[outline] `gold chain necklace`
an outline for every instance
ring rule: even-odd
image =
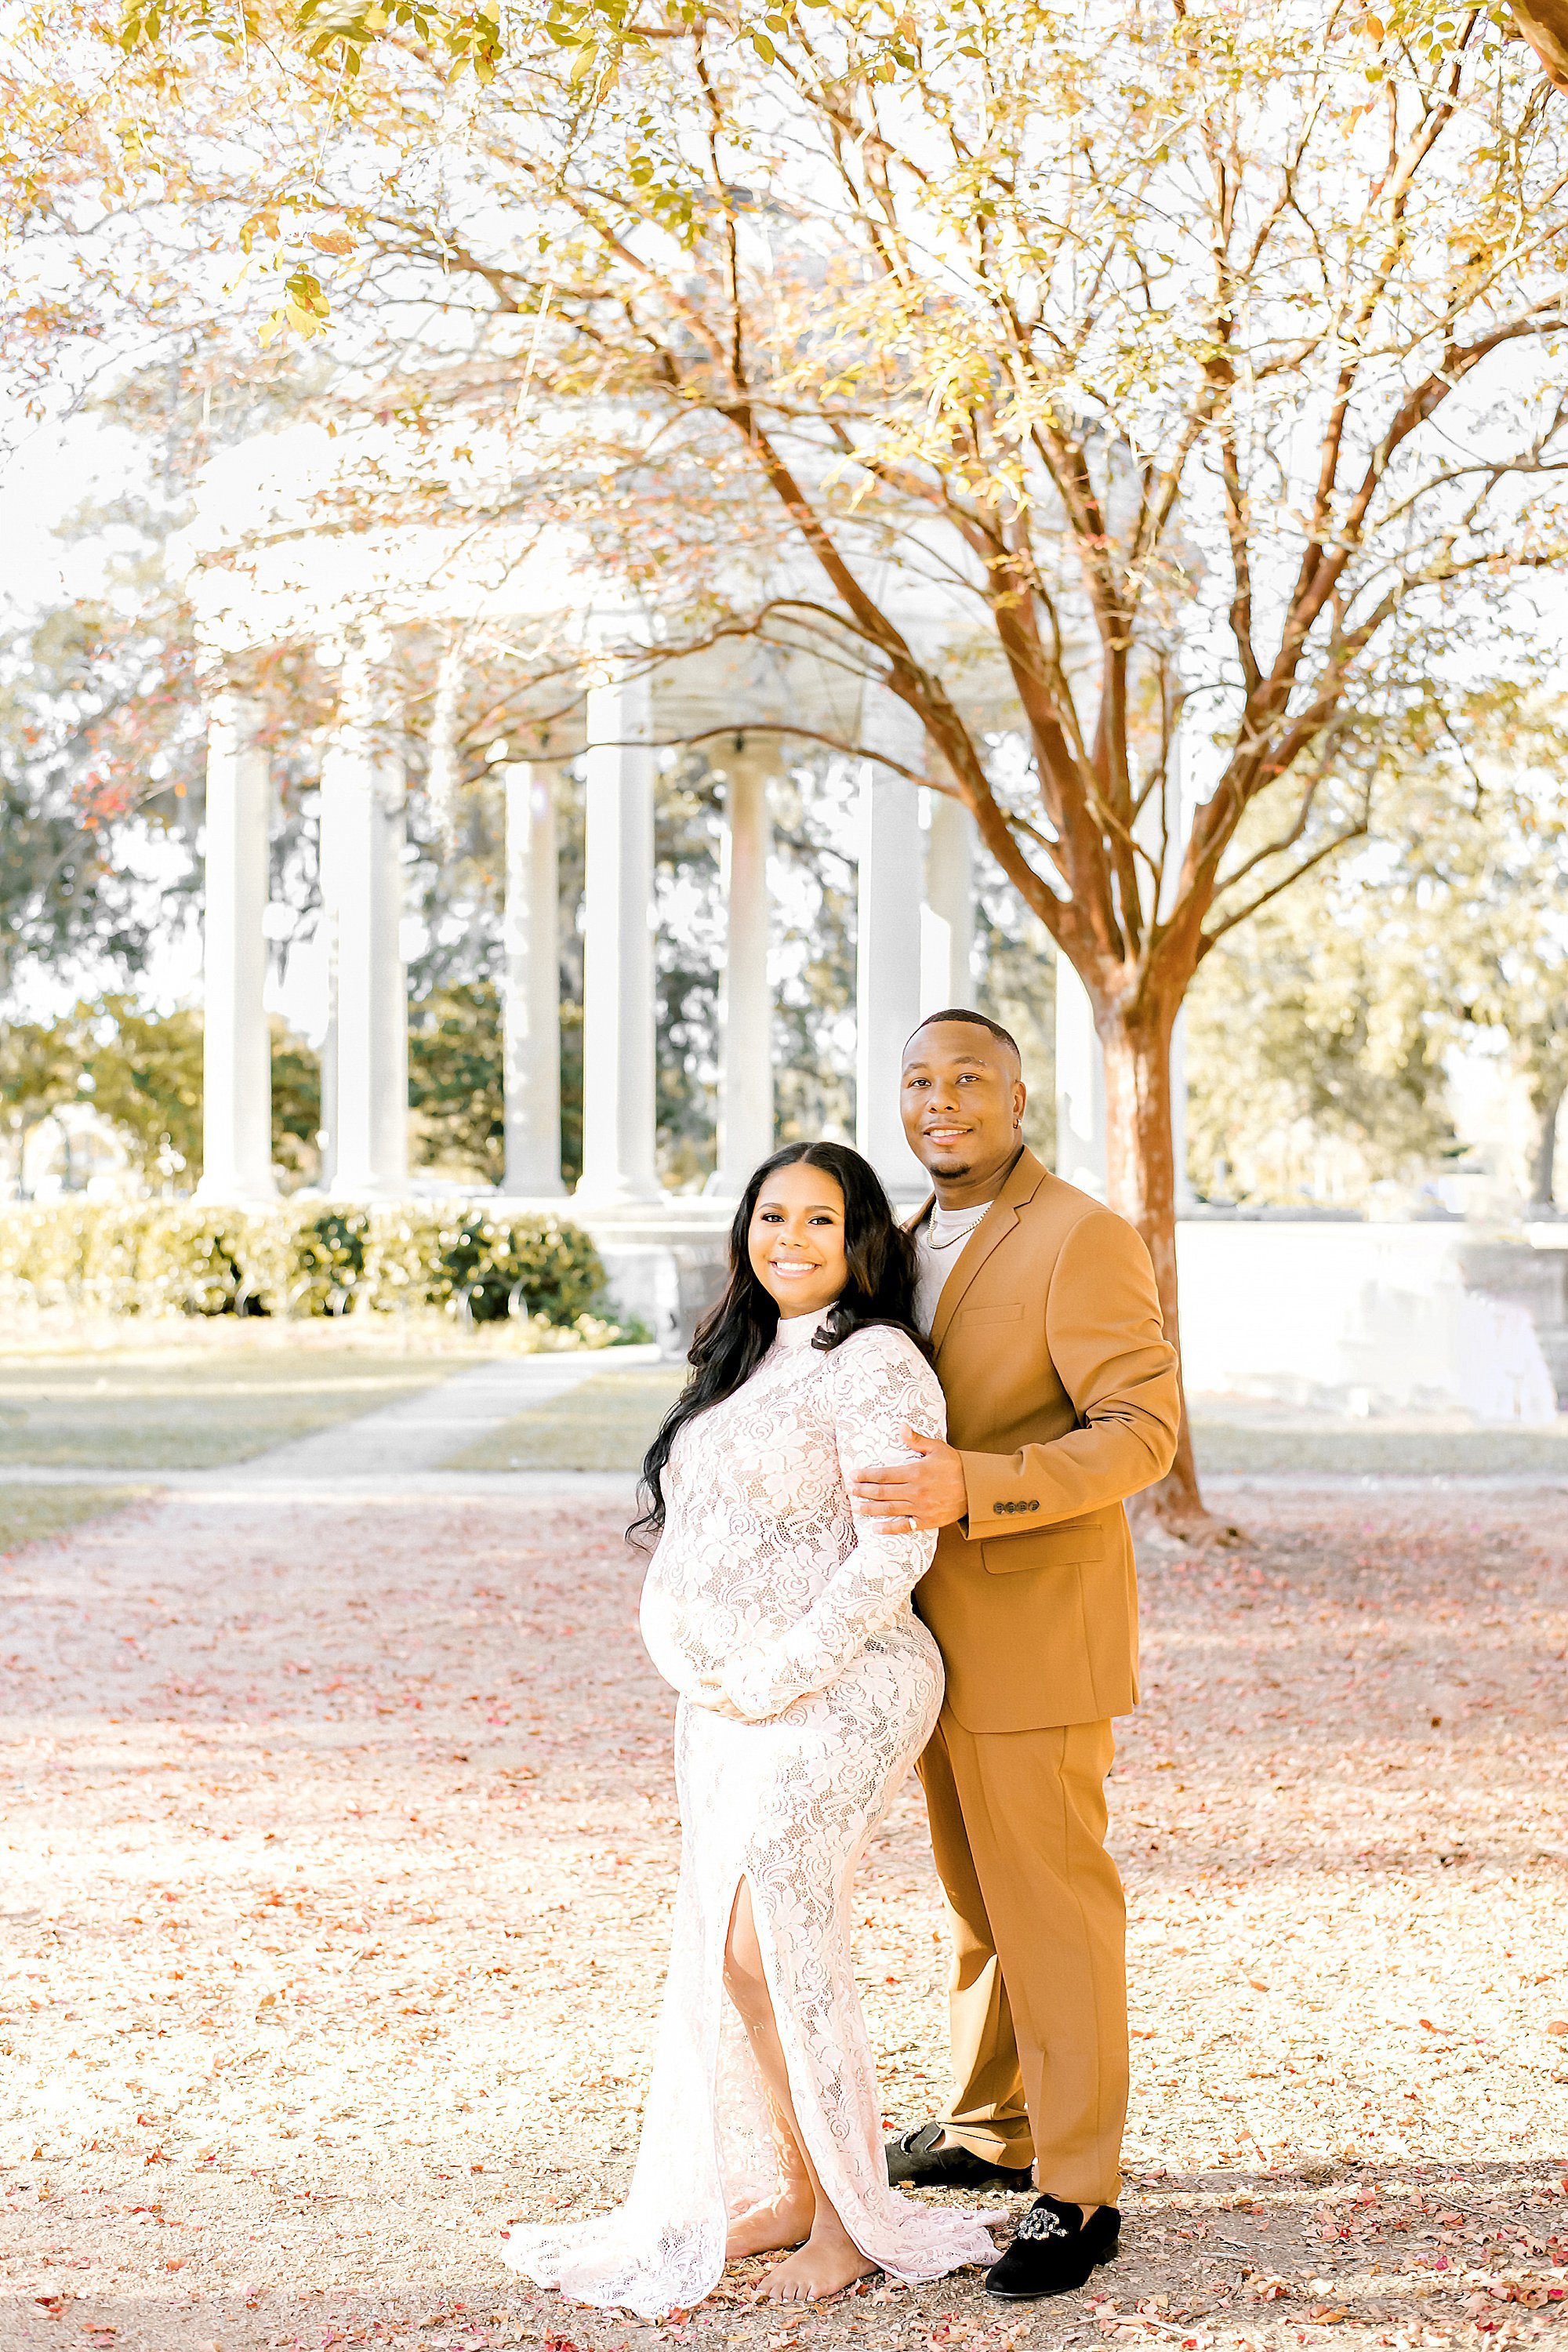
[[[939,1239],[935,1234],[929,1220],[925,1239],[927,1247],[934,1252],[943,1251],[953,1248],[972,1235],[991,1204],[984,1204],[969,1223],[950,1236]]]

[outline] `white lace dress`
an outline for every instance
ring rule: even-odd
[[[598,2219],[510,2231],[505,2258],[516,2270],[581,2302],[655,2316],[699,2303],[723,2273],[727,2214],[773,2193],[778,2182],[761,2083],[721,1980],[726,1937],[740,1882],[748,1883],[797,2116],[819,2179],[858,2247],[893,2277],[920,2282],[996,2254],[980,2215],[917,2205],[887,2183],[879,2086],[850,1966],[848,1888],[867,1843],[934,1726],[943,1688],[940,1654],[909,1602],[935,1548],[931,1534],[896,1535],[852,1518],[846,1482],[860,1467],[909,1456],[900,1441],[905,1423],[941,1434],[945,1412],[935,1376],[903,1334],[872,1327],[828,1352],[811,1347],[818,1318],[784,1321],[769,1352],[739,1391],[681,1428],[666,1474],[667,1525],[646,1576],[640,1623],[654,1664],[679,1693],[675,1755],[683,1841],[668,1979],[637,2164],[626,2202]],[[743,1723],[691,1702],[700,1675],[718,1673]]]

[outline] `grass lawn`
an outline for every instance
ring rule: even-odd
[[[1395,1416],[1370,1420],[1237,1400],[1201,1399],[1194,1411],[1194,1430],[1200,1471],[1211,1475],[1296,1474],[1568,1473],[1568,1415],[1553,1430],[1476,1426],[1458,1415]],[[635,1473],[662,1415],[683,1384],[684,1368],[673,1365],[598,1372],[565,1396],[508,1422],[451,1458],[444,1467],[467,1470],[570,1470]]]
[[[1560,1416],[1555,1429],[1476,1425],[1455,1414],[1400,1415],[1365,1419],[1272,1406],[1199,1399],[1193,1407],[1194,1444],[1200,1473],[1210,1474],[1568,1474],[1568,1415]]]
[[[142,1490],[132,1487],[37,1487],[0,1484],[0,1556],[10,1555],[27,1544],[59,1535],[84,1521],[113,1512],[140,1498]]]
[[[0,1349],[0,1467],[8,1463],[126,1470],[202,1468],[238,1462],[328,1425],[365,1413],[447,1379],[470,1360],[458,1352],[400,1354],[358,1346],[244,1344],[237,1333],[234,1344],[150,1346],[79,1354]]]
[[[598,1372],[559,1399],[511,1419],[449,1459],[443,1467],[468,1470],[533,1470],[636,1472],[662,1417],[686,1381],[683,1364]]]

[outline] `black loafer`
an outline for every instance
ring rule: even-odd
[[[1030,2185],[1029,2167],[1008,2168],[979,2157],[963,2147],[941,2147],[943,2126],[933,2123],[910,2130],[886,2147],[889,2181],[892,2186],[922,2188],[984,2189],[1003,2185],[1016,2191]]]
[[[1010,2245],[986,2273],[987,2292],[1004,2300],[1037,2300],[1074,2291],[1087,2284],[1096,2267],[1113,2259],[1118,2250],[1121,2218],[1119,2208],[1102,2205],[1086,2221],[1078,2205],[1043,2193],[1024,2216]]]

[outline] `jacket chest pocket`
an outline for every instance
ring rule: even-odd
[[[1023,1320],[1024,1304],[1020,1301],[1009,1304],[982,1305],[961,1308],[955,1319],[957,1324],[970,1329],[1019,1323]]]

